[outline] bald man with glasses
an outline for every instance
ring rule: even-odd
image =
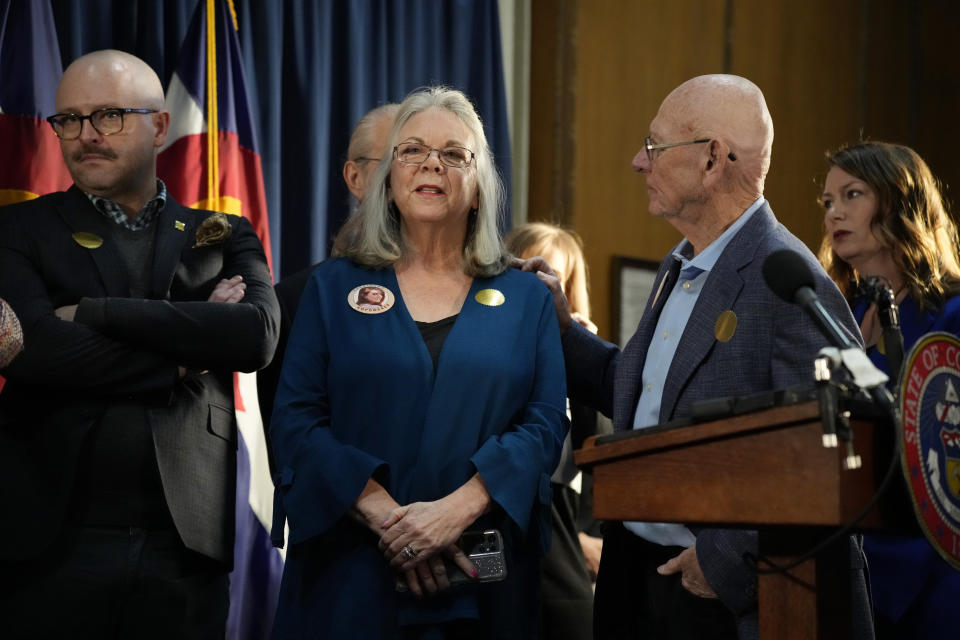
[[[0,209],[0,293],[20,318],[27,348],[2,373],[8,380],[0,396],[0,505],[9,525],[0,529],[0,613],[6,638],[223,638],[228,608],[228,574],[233,562],[237,432],[233,402],[233,371],[255,371],[269,362],[276,344],[279,313],[263,249],[250,223],[242,217],[186,208],[173,200],[156,176],[156,154],[168,135],[170,119],[159,78],[145,62],[127,53],[107,50],[81,56],[65,70],[56,95],[57,113],[48,118],[74,183],[71,189]]]
[[[569,396],[612,417],[616,431],[628,431],[689,417],[696,402],[813,383],[813,360],[827,342],[807,316],[775,295],[764,283],[761,271],[766,256],[785,248],[799,253],[815,275],[817,291],[823,304],[859,343],[861,336],[844,299],[806,246],[777,221],[763,193],[772,150],[773,124],[760,88],[742,77],[712,74],[691,79],[670,92],[650,124],[649,135],[633,160],[633,169],[646,177],[650,214],[668,222],[685,237],[661,263],[654,288],[636,332],[622,351],[573,323],[555,273],[541,260],[527,261],[522,268],[537,272],[554,294],[563,340]],[[604,640],[635,638],[660,639],[757,638],[757,578],[748,557],[757,555],[756,531],[691,528],[675,523],[608,522],[595,597],[595,639]],[[849,546],[853,627],[845,637],[870,639],[873,635],[861,548],[853,538],[839,542]]]

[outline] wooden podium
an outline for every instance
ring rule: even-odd
[[[889,454],[875,456],[876,439],[889,443],[890,437],[875,438],[873,422],[853,419],[854,445],[864,464],[858,470],[843,469],[844,447],[824,449],[818,402],[808,402],[705,423],[671,429],[642,430],[625,435],[592,437],[574,454],[577,464],[594,471],[594,517],[598,519],[688,523],[693,526],[758,529],[760,555],[782,566],[804,553],[838,526],[848,523],[873,497],[878,477],[875,462],[885,472],[890,462]],[[761,639],[850,638],[850,610],[848,545],[844,539],[786,573],[758,574],[759,629]],[[890,514],[875,508],[858,524],[858,530],[882,528]]]

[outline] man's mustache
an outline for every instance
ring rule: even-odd
[[[74,152],[71,156],[73,160],[78,161],[85,155],[94,155],[109,159],[117,159],[117,154],[113,151],[106,148],[98,147],[87,145],[83,145],[80,149]]]

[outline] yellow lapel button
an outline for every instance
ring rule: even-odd
[[[498,306],[504,304],[505,300],[503,293],[495,289],[484,289],[477,292],[474,299],[479,303],[486,306]]]
[[[103,243],[103,239],[100,237],[94,234],[86,232],[77,232],[72,235],[73,239],[81,246],[88,249],[95,249],[100,247]]]
[[[735,313],[731,309],[723,312],[719,315],[715,324],[715,336],[718,341],[723,342],[727,342],[734,336],[738,323],[738,319]]]

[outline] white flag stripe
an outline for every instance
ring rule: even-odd
[[[247,446],[250,463],[250,485],[248,501],[257,518],[269,533],[272,525],[273,509],[273,483],[270,475],[267,448],[257,395],[256,374],[239,372],[238,377],[238,388],[245,410],[236,410],[238,428]],[[285,560],[285,549],[277,549]]]
[[[183,136],[199,134],[207,131],[207,124],[202,110],[192,95],[183,84],[178,74],[174,73],[172,77],[166,94],[164,108],[176,117],[172,116],[166,140],[159,151],[163,151]]]

